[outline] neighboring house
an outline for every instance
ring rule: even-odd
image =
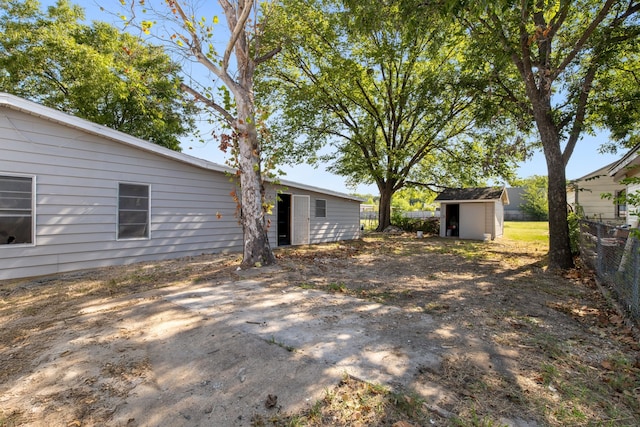
[[[243,233],[236,217],[237,205],[230,193],[238,190],[230,178],[234,171],[230,168],[170,150],[125,134],[10,95],[0,93],[0,243],[0,280],[151,260],[159,260],[217,252],[242,250]],[[359,238],[359,207],[361,199],[344,194],[295,183],[282,181],[279,185],[267,184],[267,196],[275,205],[270,219],[269,240],[273,246],[326,242]]]
[[[615,197],[626,188],[611,176],[608,171],[615,163],[612,164],[604,166],[580,178],[571,181],[567,189],[567,202],[573,211],[587,219],[591,219],[601,222],[620,223],[625,221],[626,215],[626,206],[623,204],[615,204],[613,200],[609,198],[603,198],[603,194],[610,194]]]
[[[525,221],[532,220],[532,216],[526,213],[522,207],[525,202],[523,195],[526,189],[523,187],[509,187],[507,190],[509,200],[509,204],[504,207],[504,221]]]
[[[439,194],[434,201],[441,203],[440,237],[453,236],[463,239],[486,240],[489,236],[492,240],[503,235],[504,229],[504,206],[509,204],[509,198],[506,188],[492,187],[482,188],[448,189]]]
[[[624,184],[620,182],[626,178],[636,178],[640,179],[640,159],[639,154],[640,148],[640,144],[634,147],[617,162],[611,165],[608,170],[608,176],[616,183],[622,187],[626,194],[637,194],[640,190],[640,184],[636,183],[630,183]],[[638,206],[625,206],[625,211],[629,210],[624,222],[634,228],[638,227],[638,216],[636,213]]]

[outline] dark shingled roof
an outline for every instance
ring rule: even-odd
[[[486,187],[484,188],[470,188],[456,189],[454,188],[446,189],[435,198],[435,201],[453,201],[476,200],[496,200],[500,199],[505,191],[504,187]]]

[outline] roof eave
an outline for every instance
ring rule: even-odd
[[[632,167],[640,165],[640,158],[638,155],[638,151],[640,148],[640,144],[638,144],[631,149],[618,161],[613,164],[609,169],[608,173],[613,179],[617,181],[625,177],[628,169]]]

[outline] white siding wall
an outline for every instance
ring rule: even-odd
[[[604,199],[600,196],[604,193],[615,194],[616,191],[624,190],[624,186],[614,182],[612,177],[602,173],[599,177],[587,180],[582,180],[577,182],[579,189],[578,193],[571,191],[567,196],[568,203],[573,207],[575,212],[576,204],[579,204],[583,209],[586,218],[600,220],[617,220],[616,215],[616,207],[612,200],[608,199]]]
[[[460,239],[482,240],[485,232],[486,222],[485,215],[485,207],[486,203],[476,202],[471,203],[460,203],[459,234]]]
[[[440,202],[440,215],[439,226],[440,230],[439,235],[441,237],[446,237],[446,214],[447,204],[443,202]]]
[[[485,224],[482,239],[484,238],[484,234],[487,233],[491,234],[492,238],[496,237],[495,236],[495,229],[496,213],[495,209],[496,203],[494,202],[484,202],[485,212]]]
[[[634,206],[629,204],[627,207],[628,214],[627,218],[626,223],[635,228],[639,226],[637,212],[640,207]],[[640,190],[640,184],[634,184],[628,184],[626,190],[628,194],[637,194]]]
[[[360,221],[359,202],[328,196],[315,194],[311,193],[311,206],[310,225],[311,243],[316,243],[333,242],[341,240],[350,240],[360,238]],[[315,215],[315,199],[322,199],[326,200],[326,218],[317,218]]]
[[[494,202],[495,212],[495,226],[493,238],[502,237],[504,234],[504,217],[505,207],[502,202]]]
[[[162,157],[20,112],[3,109],[0,115],[0,174],[27,174],[36,176],[36,204],[35,245],[0,245],[0,279],[31,276],[155,259],[165,259],[228,250],[241,250],[242,236],[234,214],[236,207],[229,194],[233,186],[224,175]],[[151,239],[135,240],[116,240],[118,182],[130,182],[150,185],[151,209]]]

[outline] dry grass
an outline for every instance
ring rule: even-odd
[[[372,234],[360,241],[292,248],[276,251],[280,266],[288,275],[286,280],[299,286],[337,292],[433,316],[434,327],[419,338],[434,345],[442,361],[438,369],[419,369],[411,389],[371,384],[346,376],[339,385],[326,391],[325,397],[298,414],[278,414],[268,419],[256,417],[253,425],[300,426],[342,425],[357,426],[498,426],[516,418],[542,426],[637,426],[640,419],[640,347],[633,331],[600,293],[590,272],[579,268],[560,276],[545,272],[545,250],[537,243],[528,244],[506,239],[488,244],[447,239]],[[238,255],[214,255],[177,260],[94,270],[26,280],[0,282],[0,322],[11,327],[0,329],[0,353],[12,354],[12,363],[0,369],[0,384],[16,377],[22,366],[30,366],[37,341],[28,339],[56,322],[72,322],[81,304],[90,300],[132,296],[146,290],[183,283],[218,282],[235,278]],[[145,374],[145,365],[105,364],[103,375]],[[436,403],[419,391],[426,386],[448,391],[446,398]],[[0,426],[21,425],[21,414],[0,411]]]
[[[301,285],[398,306],[406,310],[427,312],[440,322],[442,331],[453,331],[457,338],[443,346],[441,367],[437,371],[423,369],[414,384],[435,384],[444,389],[454,391],[454,397],[440,408],[420,399],[413,390],[389,390],[375,394],[376,405],[361,404],[363,391],[376,385],[359,384],[352,379],[327,392],[327,399],[317,402],[309,411],[268,420],[274,425],[394,425],[497,426],[520,420],[548,426],[637,426],[640,419],[640,350],[637,337],[597,289],[591,272],[579,268],[560,276],[545,272],[545,249],[539,242],[524,243],[507,239],[490,244],[431,238],[424,241],[405,236],[370,235],[366,240],[349,245],[327,246],[318,252],[315,248],[292,248],[281,254],[281,258],[329,265],[321,279],[309,271]],[[332,274],[338,258],[347,258],[352,274]],[[406,401],[412,402],[412,411],[404,411]],[[433,339],[443,340],[443,336],[431,335]],[[374,274],[367,274],[368,268],[376,270]]]
[[[416,425],[428,425],[432,416],[423,399],[415,393],[392,391],[390,388],[365,382],[346,374],[342,381],[335,388],[326,391],[323,399],[316,402],[307,410],[299,414],[283,415],[276,415],[268,420],[262,417],[256,417],[252,420],[253,426],[308,426],[312,427],[327,426],[361,426],[384,425],[400,427],[414,425],[405,420],[409,420]]]

